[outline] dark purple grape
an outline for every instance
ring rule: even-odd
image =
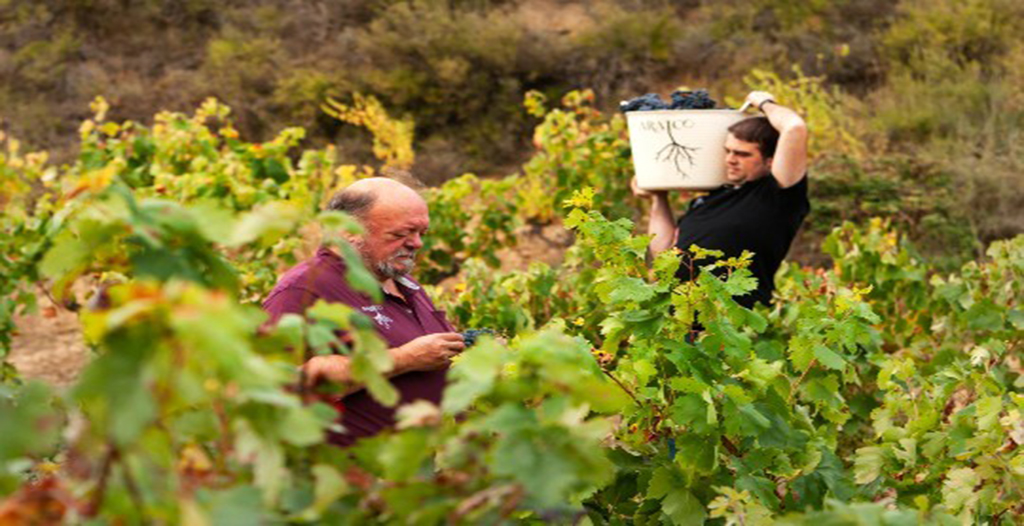
[[[623,112],[661,110],[668,109],[669,105],[658,95],[653,93],[649,93],[620,103],[620,110]]]
[[[621,112],[675,109],[712,109],[716,107],[716,101],[711,98],[705,89],[692,90],[694,91],[678,90],[671,94],[671,103],[666,102],[658,94],[650,93],[620,103]]]
[[[473,346],[481,335],[494,335],[496,334],[494,330],[484,328],[486,329],[469,329],[461,333],[462,337],[463,337],[466,348]]]
[[[714,109],[717,102],[710,98],[708,93],[704,88],[692,91],[680,90],[675,91],[671,96],[672,100],[671,109]]]

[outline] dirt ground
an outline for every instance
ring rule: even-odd
[[[36,315],[16,316],[15,321],[17,332],[13,339],[13,347],[9,360],[24,378],[41,379],[58,386],[67,386],[73,381],[88,361],[90,352],[84,342],[80,324],[76,313],[58,307],[48,298],[43,296],[38,299],[40,309]]]

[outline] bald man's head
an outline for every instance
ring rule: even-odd
[[[400,182],[384,177],[374,177],[357,181],[334,195],[327,206],[328,210],[339,211],[347,213],[362,221],[368,219],[371,209],[377,204],[379,197],[386,194],[388,203],[400,205],[410,203],[423,202],[423,200],[415,190]]]
[[[361,180],[344,189],[332,198],[328,209],[346,212],[357,218],[366,230],[362,235],[347,235],[348,240],[358,249],[368,267],[382,280],[398,277],[408,273],[413,267],[416,253],[423,245],[422,237],[429,227],[429,214],[426,202],[416,191],[402,183],[386,178],[379,177]]]

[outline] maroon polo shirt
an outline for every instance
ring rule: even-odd
[[[374,304],[368,296],[351,288],[346,279],[346,267],[342,259],[330,249],[321,247],[314,257],[295,266],[283,275],[262,305],[263,309],[271,315],[271,322],[275,322],[285,313],[302,314],[319,299],[346,304],[364,313],[373,320],[377,331],[390,348],[398,347],[418,337],[432,333],[454,332],[443,311],[437,310],[418,283],[409,278],[397,279],[396,283],[404,298],[384,292],[382,304]],[[374,435],[395,424],[395,410],[384,406],[375,401],[365,389],[347,396],[342,400],[343,410],[341,422],[346,431],[332,436],[331,441],[339,445],[349,446],[359,438]],[[409,372],[389,379],[401,395],[399,405],[422,399],[439,405],[445,385],[446,369],[427,372]]]

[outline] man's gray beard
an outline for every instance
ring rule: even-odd
[[[378,263],[373,266],[379,276],[391,279],[397,279],[408,275],[409,271],[400,271],[391,264],[391,260],[398,259],[399,255],[395,255],[387,260]],[[415,263],[415,253],[410,254],[401,254],[403,257],[408,258],[410,262],[407,266],[411,271]]]
[[[370,259],[365,251],[365,245],[363,240],[356,239],[351,241],[352,246],[359,252],[365,266],[379,277],[387,279],[397,279],[408,275],[409,271],[401,271],[392,266],[390,260],[395,258],[395,256],[384,261],[376,263],[371,263]],[[407,255],[411,262],[408,268],[411,270],[415,263],[415,252]]]
[[[407,272],[400,271],[391,265],[389,262],[385,261],[386,262],[381,262],[374,266],[378,275],[391,279],[397,279],[407,275]]]

